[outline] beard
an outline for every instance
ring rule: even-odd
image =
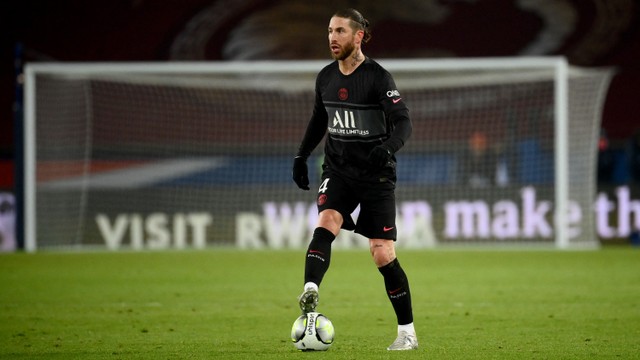
[[[349,42],[351,43],[348,43],[344,46],[341,49],[338,53],[335,53],[331,51],[331,54],[334,60],[338,60],[341,61],[345,60],[352,54],[355,49],[355,46],[353,42]]]

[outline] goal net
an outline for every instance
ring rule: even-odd
[[[295,62],[28,64],[25,75],[25,245],[27,250],[64,248],[151,249],[233,246],[241,248],[297,248],[307,246],[317,218],[314,193],[299,190],[290,179],[292,161],[311,114],[315,76],[327,61]],[[596,191],[595,176],[597,141],[603,104],[611,71],[570,67],[563,58],[504,58],[494,59],[379,61],[393,74],[400,92],[410,110],[414,133],[398,155],[397,220],[399,247],[420,248],[451,245],[556,246],[561,248],[598,246],[592,207]],[[336,241],[335,247],[367,247],[366,238],[344,231]],[[311,186],[317,188],[322,154],[322,143],[309,159]]]

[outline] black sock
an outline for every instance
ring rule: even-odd
[[[396,258],[390,263],[378,269],[383,276],[387,295],[391,302],[397,317],[398,325],[405,325],[413,322],[411,298],[408,280],[406,275]]]
[[[312,239],[310,243],[306,254],[304,279],[305,283],[312,282],[319,286],[325,274],[329,267],[331,254],[331,245],[335,237],[330,231],[322,227],[318,227],[314,231]]]

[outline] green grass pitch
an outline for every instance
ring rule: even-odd
[[[220,250],[160,252],[112,252],[9,254],[0,256],[0,359],[407,359],[631,359],[640,357],[640,248],[606,248],[599,251],[479,251],[463,250],[399,251],[399,259],[410,278],[420,350],[392,354],[384,349],[395,339],[395,317],[384,292],[382,279],[366,251],[334,251],[331,267],[322,285],[319,310],[328,316],[336,326],[336,341],[326,353],[305,353],[295,350],[289,338],[290,327],[300,312],[295,301],[302,287],[304,251],[248,251]]]

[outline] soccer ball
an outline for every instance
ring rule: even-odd
[[[312,350],[321,351],[327,350],[333,342],[335,334],[334,328],[332,322],[323,314],[316,312],[309,312],[298,317],[293,324],[291,331],[291,338],[294,345],[298,350],[308,351]]]

